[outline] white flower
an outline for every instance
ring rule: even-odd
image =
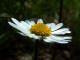
[[[44,24],[42,19],[38,19],[37,23],[34,22],[34,21],[28,21],[27,19],[26,21],[19,21],[14,18],[11,18],[12,19],[13,23],[12,22],[8,22],[13,27],[17,29],[21,32],[18,32],[20,34],[24,36],[27,36],[34,39],[39,39],[40,40],[43,37],[43,39],[45,42],[53,43],[53,42],[62,43],[63,44],[69,43],[71,41],[72,37],[71,36],[59,36],[59,35],[64,35],[68,33],[71,33],[71,31],[69,30],[69,28],[61,28],[63,26],[63,23],[55,24],[55,23],[48,23],[48,24]],[[61,29],[60,28],[61,28]]]

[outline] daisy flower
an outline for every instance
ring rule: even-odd
[[[56,24],[54,23],[50,23],[44,24],[42,19],[38,19],[37,23],[36,23],[33,21],[25,20],[27,21],[19,21],[14,18],[12,18],[10,19],[14,22],[8,22],[9,24],[10,25],[20,31],[18,33],[24,36],[27,36],[34,39],[41,40],[39,39],[43,38],[43,41],[50,43],[56,42],[57,43],[65,44],[70,42],[72,38],[71,36],[61,36],[63,35],[71,33],[72,32],[68,29],[70,28],[61,28],[63,25],[63,23]]]

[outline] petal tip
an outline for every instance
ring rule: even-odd
[[[43,20],[42,19],[38,19],[37,23],[43,23]]]

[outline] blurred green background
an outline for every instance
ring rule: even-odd
[[[17,31],[14,29],[10,26],[9,26],[7,22],[11,20],[10,18],[13,17],[19,20],[34,19],[42,18],[46,22],[52,21],[52,22],[56,19],[58,19],[59,9],[60,5],[59,4],[60,0],[0,0],[0,56],[1,54],[0,58],[3,60],[8,60],[12,57],[14,58],[17,55],[19,55],[23,53],[24,54],[25,52],[32,53],[33,49],[33,44],[34,44],[28,37],[28,41],[26,40],[27,39],[15,32]],[[73,37],[72,42],[67,46],[70,46],[70,50],[71,50],[70,54],[73,55],[73,59],[76,60],[80,60],[80,53],[79,55],[80,51],[80,0],[63,0],[63,15],[62,20],[66,26],[70,27],[70,29],[72,32],[72,34],[71,34]],[[4,59],[3,58],[4,56],[6,58]],[[9,57],[9,59],[5,59],[8,58]]]

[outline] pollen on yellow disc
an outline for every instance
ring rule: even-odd
[[[42,23],[40,23],[32,25],[30,30],[31,32],[32,33],[33,33],[40,36],[49,36],[51,33],[51,28],[50,28],[46,25]]]

